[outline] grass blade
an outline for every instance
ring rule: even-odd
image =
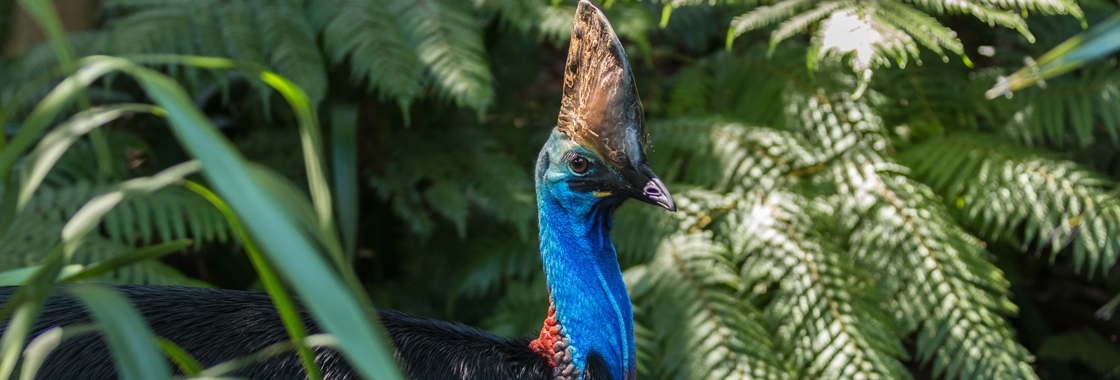
[[[322,375],[313,354],[307,346],[302,344],[303,339],[307,336],[307,331],[300,314],[294,303],[277,276],[262,255],[231,209],[215,194],[205,187],[189,181],[187,187],[212,203],[226,218],[239,240],[243,244],[252,264],[259,275],[262,284],[266,291],[271,297],[284,325],[296,347],[309,379],[321,379]]]
[[[49,354],[63,341],[69,338],[97,331],[96,325],[88,324],[80,324],[61,327],[55,327],[41,333],[29,343],[23,353],[24,359],[20,374],[20,380],[33,380],[41,366]]]
[[[103,335],[107,340],[112,351],[118,374],[123,380],[142,380],[165,379],[170,378],[170,371],[156,344],[154,334],[136,309],[129,303],[125,297],[109,289],[91,285],[80,285],[68,289],[69,293],[82,303],[101,327]]]
[[[164,256],[170,253],[180,251],[190,246],[193,242],[189,239],[181,239],[160,244],[152,245],[137,249],[124,254],[91,264],[79,271],[72,274],[63,274],[59,282],[73,282],[101,275],[145,260],[154,259]]]
[[[166,356],[176,363],[185,375],[190,376],[195,376],[201,373],[202,367],[195,358],[173,342],[167,339],[160,337],[156,337],[156,341],[159,346]]]
[[[128,113],[139,112],[155,113],[159,112],[158,108],[150,105],[140,104],[120,104],[83,111],[50,132],[41,140],[36,148],[26,156],[25,163],[21,172],[21,183],[17,208],[22,209],[50,170],[67,149],[82,136],[94,129],[114,120]]]

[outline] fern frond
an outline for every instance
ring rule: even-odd
[[[88,182],[81,182],[73,186],[58,188],[40,187],[23,212],[17,216],[13,227],[0,243],[0,270],[14,269],[38,264],[61,240],[62,230],[66,222],[86,201],[103,192],[108,187],[92,185]],[[203,282],[186,277],[172,268],[157,261],[147,260],[97,277],[99,281],[128,284],[177,285],[208,286]],[[87,265],[132,251],[131,243],[120,242],[119,239],[92,233],[74,253],[72,263]],[[111,222],[107,219],[101,226],[108,228],[114,223],[120,224],[127,220],[131,231],[142,230],[141,235],[152,234],[150,225],[144,229],[137,225],[138,221],[149,221],[150,219],[132,217],[125,209],[115,209],[111,213],[115,221]],[[169,231],[170,236],[192,238],[199,242],[206,239],[207,230],[198,227],[190,233]],[[213,208],[207,201],[199,199],[204,205],[192,205],[195,218]],[[161,220],[181,222],[180,215],[160,215]],[[210,229],[215,237],[219,233],[213,228],[226,228],[223,224]],[[133,207],[145,199],[138,199],[127,203]],[[217,223],[225,223],[223,218]],[[196,197],[193,192],[187,192]]]
[[[1080,71],[1078,76],[1059,79],[1048,82],[1046,88],[1030,88],[1017,92],[1013,98],[998,101],[1010,103],[1015,112],[1009,116],[1005,116],[1005,133],[1028,145],[1040,145],[1045,144],[1061,147],[1070,142],[1086,148],[1099,138],[1097,131],[1101,126],[1115,146],[1120,146],[1120,75],[1115,64],[1104,63],[1092,66]]]
[[[435,87],[442,98],[453,100],[459,106],[465,106],[473,108],[481,113],[494,99],[493,80],[486,52],[481,39],[481,26],[468,10],[460,8],[458,2],[446,0],[388,0],[390,9],[398,17],[405,36],[416,50],[421,62],[425,65]]]
[[[903,3],[891,0],[885,0],[878,3],[877,14],[882,19],[899,28],[941,57],[946,60],[943,48],[959,55],[964,55],[962,42],[956,37],[956,32],[942,25],[935,19],[929,15]]]
[[[803,92],[815,92],[818,84],[804,64],[804,51],[797,49],[781,49],[768,58],[765,52],[766,47],[760,44],[749,48],[740,56],[729,54],[719,54],[706,59],[678,74],[667,107],[671,112],[680,116],[704,116],[719,115],[739,122],[779,127],[785,124],[786,106],[783,95],[790,91]],[[817,78],[827,77],[834,73],[830,67],[819,69]],[[752,90],[743,91],[744,87]]]
[[[480,298],[495,294],[493,292],[508,281],[527,280],[540,270],[541,262],[539,250],[534,241],[528,241],[517,238],[514,230],[502,229],[505,234],[486,235],[473,240],[462,253],[470,258],[464,276],[458,283],[454,292],[456,296]]]
[[[636,302],[646,325],[663,334],[656,353],[642,352],[654,358],[652,370],[664,377],[739,379],[766,378],[786,378],[790,372],[777,356],[765,328],[762,314],[740,295],[743,285],[726,249],[710,240],[711,235],[690,234],[674,236],[663,241],[654,260],[646,265],[629,269],[626,275]],[[689,372],[673,373],[684,368]]]
[[[878,70],[871,85],[874,92],[884,97],[885,101],[874,106],[886,125],[894,126],[893,134],[900,138],[895,145],[925,138],[952,130],[977,130],[981,119],[990,119],[1004,112],[994,109],[1003,105],[985,101],[984,94],[987,84],[999,74],[992,70],[983,70],[971,73],[961,62],[947,65],[911,65],[900,69]],[[964,79],[972,76],[976,78],[972,80]]]
[[[266,54],[270,65],[281,75],[291,80],[305,91],[312,104],[317,104],[326,96],[327,87],[326,68],[316,44],[316,33],[305,16],[298,0],[275,0],[262,5],[259,22],[266,46]]]
[[[264,64],[268,62],[265,57],[264,44],[257,19],[255,15],[258,10],[253,3],[246,1],[230,1],[220,3],[217,13],[219,18],[221,39],[224,43],[225,53],[220,55],[230,57],[245,62]]]
[[[467,205],[479,206],[484,211],[519,228],[520,236],[527,237],[528,228],[534,215],[532,187],[525,169],[500,150],[496,142],[474,127],[463,127],[448,131],[435,132],[412,128],[394,137],[394,143],[386,149],[392,159],[383,172],[372,177],[370,182],[382,198],[390,201],[395,212],[407,222],[413,231],[423,236],[430,234],[435,226],[428,214],[434,212],[446,218],[456,225],[461,237],[466,235]],[[444,187],[434,192],[429,190],[437,186]]]
[[[809,65],[814,66],[818,59],[831,55],[842,56],[853,53],[851,66],[869,79],[871,69],[890,64],[892,60],[904,66],[909,58],[919,58],[919,43],[945,59],[944,49],[963,56],[963,45],[954,32],[927,14],[932,11],[939,13],[961,13],[971,15],[992,26],[998,25],[1013,29],[1032,41],[1035,37],[1029,32],[1025,19],[1014,10],[1027,9],[1045,14],[1070,14],[1083,20],[1083,14],[1077,4],[1069,0],[1025,0],[1013,2],[979,1],[916,0],[911,2],[927,12],[922,12],[898,0],[882,0],[867,2],[836,0],[816,3],[798,0],[791,0],[757,8],[734,19],[728,32],[727,43],[729,50],[734,39],[747,31],[759,29],[774,24],[780,24],[770,35],[771,52],[781,42],[797,33],[815,30],[813,47],[809,52]]]
[[[914,168],[914,174],[942,194],[953,208],[960,210],[962,222],[985,236],[1019,242],[1024,250],[1033,242],[1039,252],[1048,246],[1052,256],[1056,255],[1068,244],[1072,244],[1074,269],[1085,269],[1091,276],[1098,272],[1107,276],[1120,256],[1120,200],[1108,191],[1115,185],[1104,178],[1072,162],[1050,158],[1044,154],[1014,145],[992,136],[973,134],[957,134],[950,137],[932,140],[914,147],[900,156],[900,160]]]
[[[774,5],[762,6],[742,15],[738,16],[732,20],[729,32],[729,43],[734,38],[746,32],[762,28],[793,16],[803,8],[814,3],[809,0],[790,0],[776,3]]]
[[[496,13],[500,15],[502,21],[523,33],[533,35],[551,42],[556,45],[563,45],[570,38],[573,18],[576,8],[569,4],[552,4],[547,0],[472,0],[476,9],[481,10],[486,13]]]
[[[1028,352],[1014,340],[1014,335],[1003,316],[1017,310],[1008,298],[1008,284],[978,241],[956,226],[930,189],[903,176],[886,171],[871,163],[849,162],[847,173],[857,173],[869,196],[878,200],[866,213],[851,237],[851,251],[881,275],[880,288],[898,308],[893,312],[899,327],[904,332],[918,331],[917,358],[921,364],[933,362],[933,375],[947,379],[978,379],[1035,378]],[[898,254],[885,255],[884,251]]]
[[[884,301],[874,290],[872,275],[836,246],[832,246],[813,229],[813,225],[832,223],[826,220],[813,220],[813,213],[804,206],[812,204],[809,200],[795,194],[776,191],[769,194],[753,192],[740,199],[737,211],[728,216],[732,251],[745,255],[744,275],[752,282],[749,286],[765,289],[768,283],[777,287],[764,312],[776,336],[775,342],[780,351],[798,371],[798,377],[821,378],[910,378],[909,374],[900,361],[906,354],[900,343],[901,335],[895,326],[892,316],[880,308]]]
[[[752,188],[771,189],[782,177],[802,168],[807,168],[825,160],[821,152],[803,138],[793,133],[765,127],[746,126],[716,119],[686,119],[682,118],[650,123],[650,128],[658,155],[651,158],[655,166],[669,168],[665,176],[671,180],[696,184],[719,191],[726,191],[736,188]],[[664,163],[660,160],[672,158],[672,162]]]
[[[321,31],[325,50],[334,64],[339,65],[349,60],[352,77],[364,79],[367,83],[370,91],[378,91],[384,97],[395,99],[406,106],[414,99],[419,98],[422,92],[422,68],[419,58],[402,33],[400,26],[381,0],[330,0],[311,2],[309,6],[312,21],[316,29]]]
[[[1102,337],[1097,333],[1090,330],[1078,330],[1050,336],[1040,346],[1038,352],[1039,356],[1048,359],[1071,361],[1075,360],[1084,364],[1101,374],[1107,376],[1115,376],[1120,373],[1120,348]]]

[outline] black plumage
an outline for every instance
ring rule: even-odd
[[[288,335],[268,295],[263,293],[170,286],[116,286],[116,290],[128,297],[157,335],[172,341],[194,356],[205,368],[256,352],[270,345],[288,340]],[[404,372],[412,379],[551,379],[553,370],[544,356],[530,350],[528,338],[506,339],[465,325],[414,316],[396,311],[381,310],[380,317],[397,351],[397,358]],[[53,351],[38,374],[39,379],[117,379],[111,354],[101,336],[95,333],[69,339]],[[62,286],[48,301],[31,331],[31,338],[50,328],[92,322],[81,304],[67,295]],[[250,379],[305,379],[301,361],[294,352],[277,356],[244,368],[230,375]],[[317,348],[313,351],[325,379],[360,379],[341,354],[331,349]],[[585,379],[603,379],[594,373],[609,373],[596,368],[602,363],[590,360]],[[312,334],[321,332],[309,314],[303,313],[303,319]],[[6,302],[16,288],[0,287],[0,303]]]

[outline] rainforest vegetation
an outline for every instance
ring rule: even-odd
[[[1120,4],[1107,0],[956,1],[952,0],[602,0],[602,6],[626,49],[645,108],[651,165],[672,191],[681,210],[673,214],[631,203],[618,210],[613,236],[634,306],[639,375],[642,379],[732,379],[743,378],[1094,379],[1120,376],[1120,319],[1111,315],[1120,302],[1120,74],[1115,52],[1061,75],[989,100],[985,92],[1059,44],[1109,20]],[[0,72],[0,282],[31,289],[1,310],[5,317],[30,319],[54,282],[185,285],[258,290],[301,299],[313,310],[390,309],[473,325],[506,336],[537,334],[549,306],[538,246],[531,172],[538,150],[556,123],[574,0],[145,0],[55,1],[88,4],[86,29],[60,22],[49,0],[0,1],[0,41],[7,41]],[[90,286],[74,292],[101,310],[99,328],[120,338],[111,343],[133,374],[166,372],[162,354],[189,368],[190,359],[155,341],[112,291]],[[358,366],[367,377],[397,377],[374,319],[315,314],[337,337],[293,335],[298,347],[328,340],[349,355],[376,358]],[[13,322],[0,342],[0,377],[12,375],[28,336]],[[24,49],[11,46],[38,24],[50,39]]]

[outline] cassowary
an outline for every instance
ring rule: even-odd
[[[636,359],[631,305],[610,236],[614,210],[628,197],[676,211],[675,203],[661,180],[651,171],[644,156],[647,144],[643,111],[623,48],[602,12],[584,0],[577,9],[565,72],[562,103],[557,125],[539,154],[534,173],[539,214],[540,247],[551,303],[542,330],[536,339],[504,339],[474,328],[385,310],[379,315],[396,349],[401,368],[413,379],[636,379]],[[259,293],[178,287],[121,286],[117,289],[133,302],[157,335],[170,339],[208,366],[252,353],[272,344],[289,339],[267,295]],[[39,379],[104,379],[116,377],[112,359],[100,335],[91,334],[65,341],[44,363]],[[49,299],[32,331],[33,336],[52,327],[90,322],[81,305],[61,293]],[[303,368],[296,354],[278,356],[243,369],[234,376],[258,379],[303,378]],[[338,352],[316,348],[316,357],[326,379],[358,378]],[[313,334],[321,332],[309,316],[303,317]],[[8,288],[0,296],[5,302],[14,290]]]

